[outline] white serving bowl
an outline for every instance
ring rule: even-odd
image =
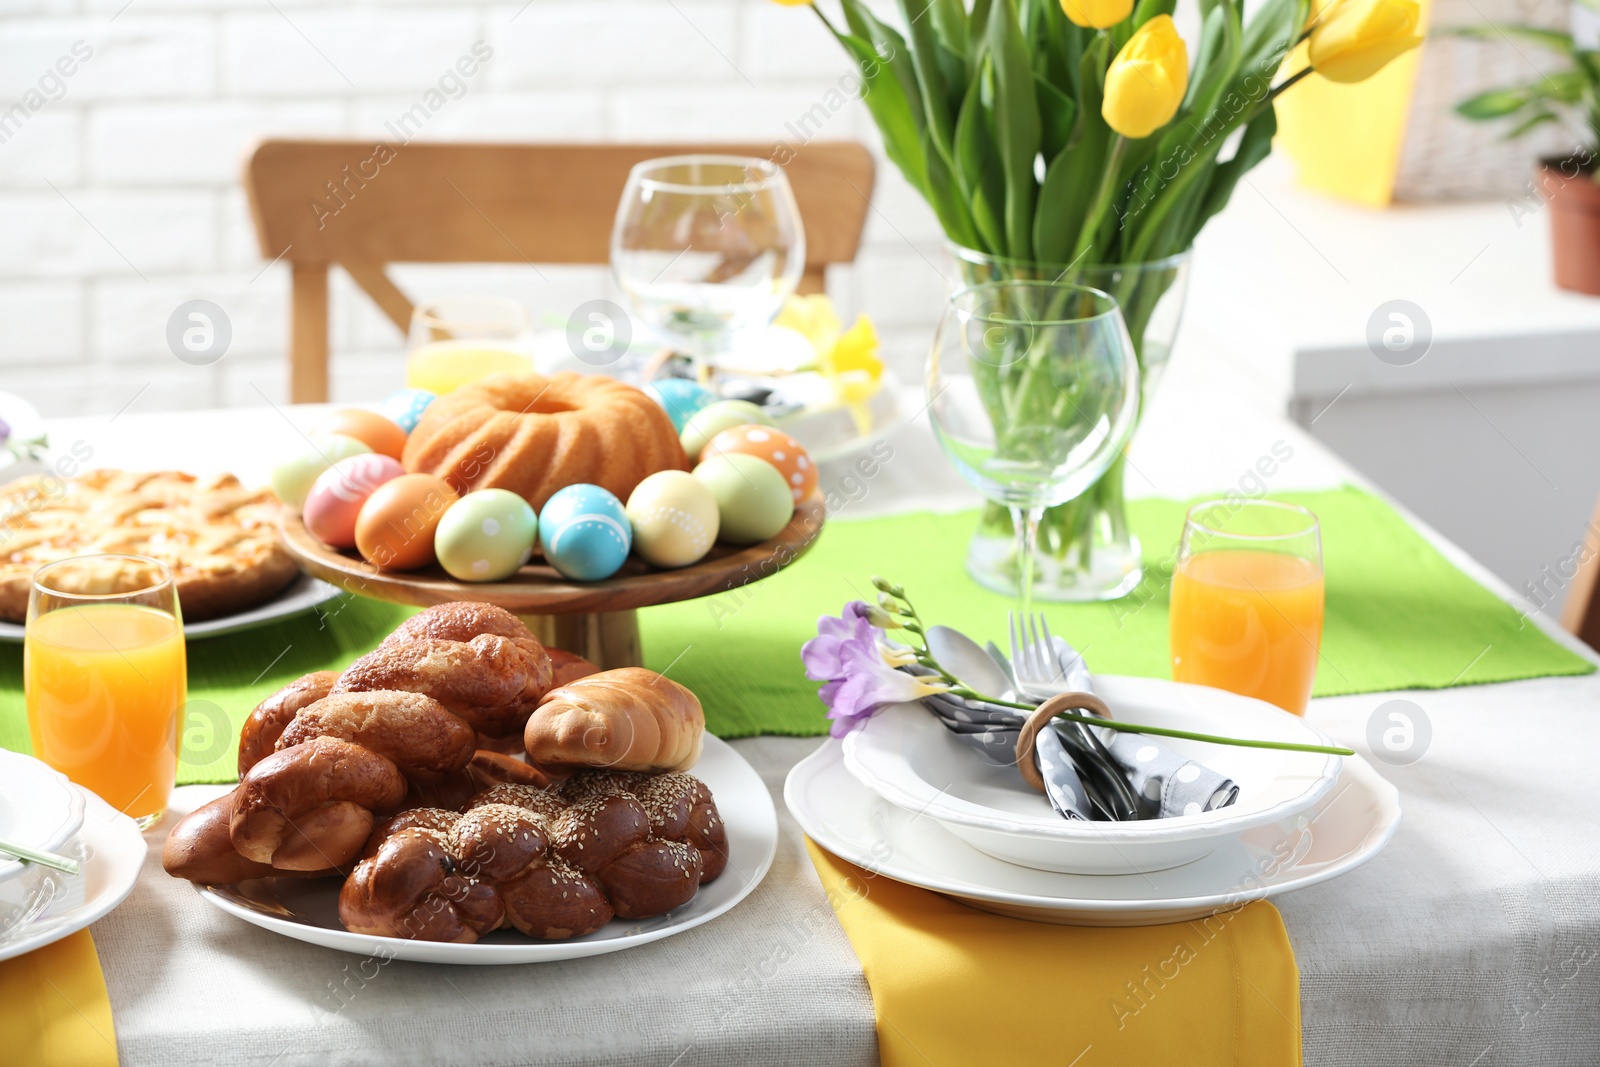
[[[843,741],[844,764],[858,781],[897,806],[929,817],[980,851],[1008,862],[1047,871],[1078,874],[1125,874],[1163,870],[1197,860],[1249,829],[1271,823],[1308,808],[1331,789],[1341,770],[1341,756],[1239,747],[1168,738],[1154,740],[1232,779],[1240,787],[1237,801],[1226,808],[1192,815],[1133,822],[1074,821],[1060,817],[1045,797],[1028,786],[1014,767],[995,767],[960,742],[922,705],[909,704],[888,708]],[[1154,679],[1096,675],[1094,687],[1116,717],[1133,723],[1262,740],[1327,745],[1332,742],[1299,718],[1265,702],[1216,689]]]
[[[66,852],[83,825],[85,800],[81,792],[71,785],[66,777],[35,758],[0,749],[0,838],[39,850],[57,853]],[[31,917],[42,904],[47,904],[58,882],[66,876],[45,867],[0,855],[0,936]]]

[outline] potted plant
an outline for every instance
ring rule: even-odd
[[[1554,280],[1559,288],[1600,296],[1600,173],[1596,169],[1596,151],[1600,144],[1600,48],[1600,18],[1596,0],[1584,0],[1585,6],[1573,5],[1573,28],[1591,27],[1590,40],[1579,41],[1575,33],[1524,25],[1484,25],[1446,30],[1452,35],[1530,44],[1565,58],[1569,65],[1523,84],[1485,91],[1459,103],[1455,110],[1468,120],[1509,123],[1506,139],[1515,139],[1548,124],[1562,124],[1573,132],[1577,147],[1564,156],[1543,158],[1535,177],[1536,192],[1549,208]]]
[[[1007,277],[1056,279],[1103,288],[1119,300],[1140,360],[1146,397],[1158,377],[1175,335],[1189,250],[1197,233],[1227,202],[1242,176],[1269,154],[1276,127],[1273,99],[1313,72],[1339,82],[1361,81],[1418,42],[1416,0],[1332,0],[1312,15],[1311,0],[1264,0],[1247,21],[1244,0],[1200,0],[1202,30],[1192,56],[1170,17],[1177,0],[970,0],[899,0],[901,31],[880,20],[862,0],[841,0],[843,26],[816,12],[861,69],[864,101],[881,132],[887,156],[930,204],[945,231],[960,284]],[[1140,578],[1138,545],[1129,533],[1123,507],[1122,461],[1082,497],[1047,512],[1041,526],[1035,595],[1047,599],[1102,599],[1128,593]],[[995,505],[986,509],[967,567],[980,582],[1003,592],[1015,591],[1017,569],[1010,515]]]

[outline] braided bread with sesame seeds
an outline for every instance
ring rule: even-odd
[[[593,933],[614,917],[641,920],[684,905],[726,865],[726,837],[706,786],[688,774],[654,775],[580,772],[558,791],[502,782],[478,795],[461,814],[426,808],[395,815],[377,826],[340,892],[340,919],[352,932],[428,940],[471,941],[497,927],[484,928],[485,917],[499,915],[498,923],[539,939],[556,940]]]

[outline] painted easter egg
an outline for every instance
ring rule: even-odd
[[[644,391],[650,395],[666,410],[677,432],[681,434],[686,424],[692,416],[715,401],[717,397],[710,389],[692,380],[680,378],[664,378],[645,384]]]
[[[441,567],[452,576],[463,581],[500,581],[514,574],[531,556],[538,530],[538,520],[531,506],[518,494],[502,489],[488,489],[467,493],[449,507],[440,520],[434,538],[435,554]]]
[[[368,445],[351,437],[340,435],[313,434],[302,441],[302,448],[275,465],[270,474],[270,483],[274,492],[285,505],[297,512],[302,509],[312,486],[320,475],[339,460],[373,451]]]
[[[318,424],[315,432],[341,434],[362,441],[374,452],[400,460],[408,432],[391,419],[372,411],[355,408],[347,408],[333,413]]]
[[[459,497],[443,479],[428,474],[405,474],[383,484],[374,491],[358,513],[355,531],[356,547],[364,559],[386,569],[408,570],[434,562],[434,539],[442,516]]]
[[[722,431],[709,442],[704,452],[705,457],[730,454],[746,454],[754,456],[772,465],[789,485],[793,502],[797,504],[817,491],[819,476],[816,466],[802,445],[791,436],[778,429],[757,425],[746,425]]]
[[[610,492],[597,485],[578,483],[561,488],[549,498],[539,517],[539,532],[546,560],[562,575],[579,581],[593,581],[610,577],[623,565],[633,543],[632,525],[621,502]]]
[[[633,530],[634,549],[645,561],[660,567],[681,567],[694,563],[704,556],[716,539],[720,521],[716,499],[705,484],[688,472],[669,470],[652,474],[639,483],[630,496],[625,510]]]
[[[406,388],[390,394],[379,405],[379,413],[401,427],[408,434],[414,430],[426,408],[436,398],[436,394],[424,389]]]
[[[719,509],[719,537],[726,542],[737,545],[753,544],[772,538],[787,525],[793,515],[794,503],[789,484],[777,469],[757,456],[740,453],[712,454],[695,468],[692,475],[710,489]]]
[[[771,420],[760,407],[747,401],[737,400],[723,400],[711,404],[697,412],[691,417],[680,434],[680,441],[691,463],[697,462],[709,440],[724,430],[745,424],[772,425]]]
[[[406,473],[399,461],[384,455],[366,453],[338,460],[317,478],[307,495],[302,515],[306,529],[323,542],[337,548],[354,548],[356,520],[361,507],[379,486]]]

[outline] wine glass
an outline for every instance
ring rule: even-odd
[[[34,574],[27,615],[24,646],[24,688],[33,754],[147,828],[162,817],[176,777],[181,721],[187,693],[185,640],[175,585],[169,568],[157,559],[131,555],[92,555],[67,558],[44,566]]]
[[[959,290],[950,297],[931,351],[927,379],[930,418],[937,440],[962,477],[990,499],[1010,509],[1016,531],[1021,608],[1025,616],[1031,609],[1033,569],[1039,519],[1045,509],[1077,498],[1097,480],[1125,446],[1135,426],[1139,400],[1139,370],[1133,347],[1117,302],[1102,291],[1079,285],[1044,281],[998,281]]]
[[[804,268],[806,242],[792,190],[781,168],[767,159],[699,153],[644,161],[632,168],[618,207],[611,240],[611,266],[635,313],[659,336],[694,359],[700,380],[705,381],[714,358],[728,350],[732,332],[769,324],[793,292]]]
[[[526,373],[535,369],[532,353],[532,321],[526,306],[515,299],[491,296],[452,296],[426,301],[414,307],[408,339],[406,386],[443,394],[496,373]]]

